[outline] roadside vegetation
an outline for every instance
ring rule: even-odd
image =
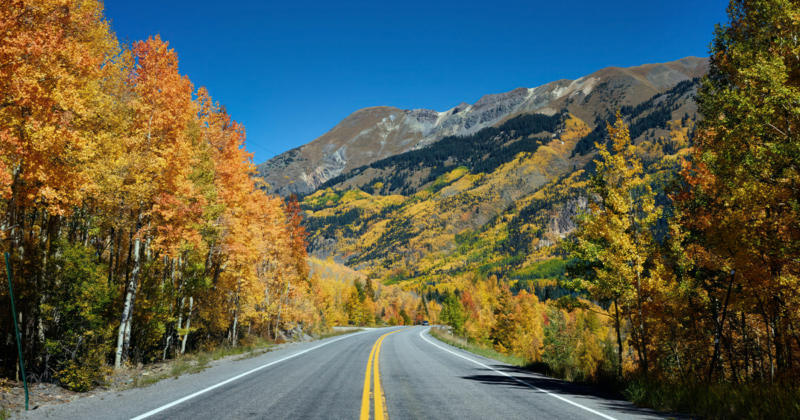
[[[551,362],[533,362],[524,358],[499,352],[492,347],[454,334],[446,329],[434,327],[430,329],[430,335],[442,342],[478,355],[552,377],[597,387],[605,391],[612,391],[640,406],[650,407],[663,412],[674,412],[689,413],[708,419],[783,419],[796,418],[800,412],[800,386],[782,383],[774,384],[743,384],[692,382],[670,382],[639,377],[634,374],[620,380],[609,374],[604,381],[580,379],[565,374],[568,366],[560,366]]]
[[[329,332],[321,333],[315,336],[315,338],[320,340],[339,336],[352,333],[364,331],[363,329],[359,328],[353,328],[355,329],[339,330],[332,330]]]
[[[334,325],[408,324],[418,315],[419,297],[399,288],[374,285],[357,272],[335,277],[322,268],[311,274],[302,212],[296,199],[275,197],[257,177],[251,154],[245,148],[245,131],[203,87],[196,88],[187,76],[180,73],[177,52],[158,36],[128,44],[119,41],[105,16],[101,0],[9,0],[0,6],[4,34],[0,63],[0,252],[9,256],[17,312],[12,311],[9,287],[0,287],[0,330],[7,339],[0,343],[0,378],[22,380],[13,320],[17,320],[28,382],[56,383],[75,392],[87,392],[123,371],[176,360],[163,377],[199,371],[211,360],[228,355],[250,355],[281,342],[307,335],[325,336]],[[152,383],[157,378],[141,378],[140,384]]]
[[[256,357],[271,351],[278,345],[277,341],[251,336],[243,340],[237,346],[221,345],[209,351],[198,351],[194,353],[180,356],[157,370],[149,369],[144,365],[128,369],[130,378],[114,388],[121,390],[127,389],[146,387],[168,378],[177,378],[186,374],[192,374],[201,372],[210,367],[210,363],[221,359],[239,356],[235,361]]]
[[[800,49],[793,31],[800,24],[798,4],[792,1],[733,1],[729,4],[729,23],[716,29],[708,74],[700,80],[696,100],[702,120],[698,121],[683,154],[667,156],[660,163],[650,160],[653,143],[632,141],[632,126],[623,111],[607,128],[605,141],[597,143],[594,164],[587,169],[583,193],[588,197],[585,208],[578,213],[575,231],[554,243],[553,252],[565,261],[564,273],[554,280],[562,295],[541,300],[507,278],[487,277],[478,271],[450,277],[441,293],[442,308],[438,318],[466,340],[461,345],[524,358],[529,369],[567,380],[613,387],[636,404],[716,419],[800,418],[800,263],[800,137],[799,89]],[[685,140],[674,130],[676,145]]]
[[[512,355],[498,352],[494,348],[484,346],[460,336],[454,335],[449,331],[442,328],[434,327],[429,330],[430,335],[447,344],[470,352],[484,357],[493,359],[511,365],[519,367],[527,367],[529,363],[526,359]]]

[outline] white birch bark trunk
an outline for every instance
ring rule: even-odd
[[[172,336],[170,335],[171,336],[167,336],[165,348],[164,348],[162,357],[162,361],[165,361],[167,352],[171,342]]]
[[[231,342],[233,346],[236,346],[237,342],[237,332],[236,332],[238,321],[238,309],[237,311],[236,309],[232,328],[231,337]]]
[[[130,326],[132,319],[133,308],[140,269],[140,239],[134,239],[134,249],[133,253],[134,259],[134,264],[129,281],[126,288],[126,294],[125,301],[118,332],[117,342],[117,346],[115,354],[115,369],[119,369],[127,354],[123,354],[123,350],[128,348],[130,337]]]
[[[187,340],[190,333],[189,330],[191,325],[191,321],[193,304],[193,298],[189,296],[189,312],[187,317],[186,328],[187,332],[183,336],[181,344],[181,355],[185,354],[185,349]]]
[[[182,327],[182,314],[183,308],[185,305],[185,298],[182,298],[181,301],[180,306],[178,309],[177,329],[180,330]]]
[[[237,342],[237,330],[239,310],[239,296],[241,283],[240,279],[237,286],[237,290],[235,306],[235,315],[232,330],[232,334],[231,341],[233,346],[236,346]]]

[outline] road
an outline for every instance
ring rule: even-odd
[[[117,393],[107,393],[65,404],[45,407],[22,414],[21,418],[80,419],[177,419],[195,420],[218,419],[393,419],[661,419],[667,416],[637,407],[590,388],[548,378],[454,348],[439,341],[427,334],[428,327],[396,327],[370,330],[298,345],[252,358],[212,368],[200,373],[163,380],[149,387]]]

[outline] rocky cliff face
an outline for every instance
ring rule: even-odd
[[[574,199],[569,199],[552,213],[547,224],[547,233],[537,245],[538,248],[547,247],[555,244],[557,241],[566,237],[577,229],[577,216],[588,209],[588,200],[585,196]]]
[[[650,64],[625,69],[614,67],[604,69],[576,80],[559,80],[534,88],[518,88],[506,93],[485,95],[473,104],[462,103],[451,109],[442,112],[426,109],[403,110],[386,106],[367,108],[355,112],[343,120],[327,133],[305,145],[286,152],[258,166],[258,170],[273,192],[281,195],[296,194],[305,195],[313,192],[322,184],[338,175],[396,154],[421,148],[447,136],[472,134],[485,127],[496,125],[518,115],[532,112],[552,115],[565,108],[591,125],[598,112],[611,112],[609,107],[635,104],[684,80],[700,76],[707,71],[708,63],[706,58],[688,57],[677,61],[661,64]]]

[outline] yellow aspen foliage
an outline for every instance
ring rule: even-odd
[[[596,160],[597,174],[589,191],[594,195],[590,199],[589,210],[581,219],[575,235],[575,243],[571,245],[572,255],[577,262],[570,272],[573,277],[570,287],[590,293],[596,299],[614,302],[614,318],[618,337],[623,316],[633,325],[633,342],[639,357],[639,366],[645,374],[648,370],[648,346],[650,342],[650,327],[654,297],[663,286],[667,274],[658,255],[658,247],[652,231],[656,222],[661,216],[661,208],[655,207],[655,195],[643,176],[642,164],[622,117],[618,113],[615,125],[608,127],[611,145],[597,144],[600,159]],[[622,340],[618,339],[618,353],[622,355]]]

